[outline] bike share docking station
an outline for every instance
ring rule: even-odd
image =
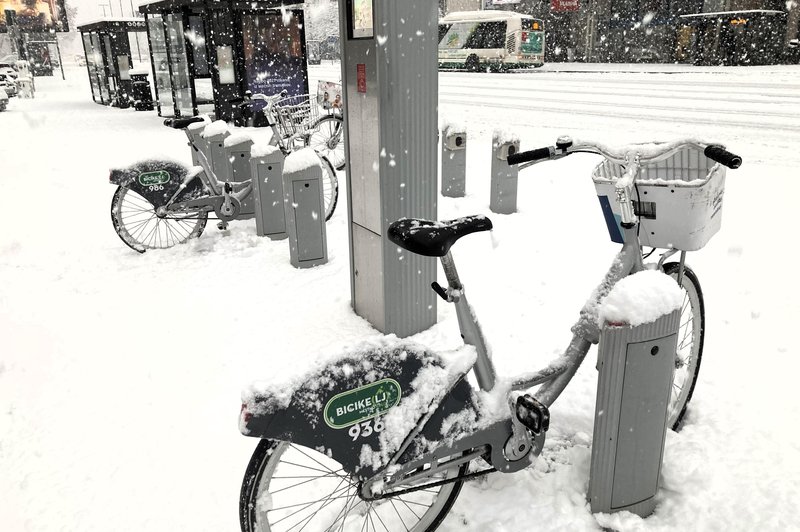
[[[668,406],[672,387],[676,356],[680,310],[676,309],[652,322],[635,326],[606,324],[601,331],[598,353],[598,381],[588,496],[592,512],[608,513],[625,510],[643,517],[650,515],[655,508],[667,426]]]
[[[517,210],[518,166],[508,164],[508,156],[519,152],[520,142],[517,137],[495,132],[493,135],[492,144],[490,194],[490,210],[495,213],[502,214],[514,214]]]
[[[466,188],[466,152],[467,136],[465,128],[448,124],[442,129],[441,164],[441,194],[446,197],[456,198],[465,196]]]
[[[436,278],[436,259],[413,254],[401,249],[385,238],[389,223],[404,217],[437,219],[437,200],[438,2],[434,0],[342,0],[340,6],[345,137],[347,164],[348,216],[351,274],[351,299],[354,310],[382,332],[406,336],[425,330],[436,323],[436,296],[427,283]]]
[[[266,236],[273,240],[280,240],[288,237],[284,204],[283,168],[284,162],[284,156],[278,147],[255,145],[251,148],[250,171],[252,177],[256,230],[258,236]]]
[[[306,268],[328,263],[322,176],[322,172],[316,152],[311,148],[304,148],[286,156],[283,167],[283,182],[286,229],[289,237],[291,264],[297,268]]]

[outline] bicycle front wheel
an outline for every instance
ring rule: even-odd
[[[704,339],[705,325],[703,296],[697,276],[690,268],[684,266],[684,271],[681,286],[684,295],[681,311],[675,367],[672,386],[667,415],[667,426],[676,431],[680,429],[690,400],[696,385],[701,361]],[[678,281],[679,263],[669,263],[664,266],[664,272]]]
[[[301,530],[308,532],[336,531],[351,532],[419,532],[435,530],[445,517],[459,494],[463,481],[457,480],[442,485],[376,500],[363,500],[359,494],[359,480],[344,472],[340,464],[327,456],[308,448],[285,442],[261,439],[250,461],[243,482],[240,500],[240,520],[242,532],[285,532]],[[425,481],[426,484],[458,476],[466,472],[467,464],[453,467]]]
[[[325,210],[325,221],[329,220],[332,216],[336,208],[338,201],[338,179],[333,164],[325,156],[318,154],[321,161],[323,196],[323,202]]]
[[[322,155],[328,158],[337,170],[343,170],[345,166],[344,131],[343,121],[342,117],[335,115],[321,117],[313,126],[313,132],[306,139],[306,146],[311,147]]]
[[[131,189],[119,186],[114,194],[111,206],[111,216],[114,229],[123,242],[136,251],[142,253],[149,249],[162,249],[171,247],[201,235],[207,222],[207,213],[203,211],[192,212],[182,215],[171,213],[165,216],[158,216],[154,205],[144,197]]]

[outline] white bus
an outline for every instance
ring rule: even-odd
[[[542,21],[530,16],[508,11],[488,10],[484,11],[453,12],[439,20],[439,34],[438,57],[440,69],[455,68],[477,71],[486,69],[499,70],[512,68],[539,67],[544,64],[545,35]]]

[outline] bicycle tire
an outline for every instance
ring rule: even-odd
[[[127,187],[119,186],[112,197],[111,210],[111,217],[113,226],[116,233],[125,244],[139,253],[143,253],[149,249],[165,249],[184,242],[189,239],[199,237],[202,233],[207,222],[207,211],[198,211],[189,213],[185,216],[175,215],[160,217],[156,214],[154,206],[144,197]]]
[[[240,494],[240,523],[242,532],[280,532],[300,528],[309,532],[335,529],[340,530],[376,530],[376,524],[386,531],[433,532],[445,518],[459,494],[464,480],[458,480],[440,486],[427,510],[423,512],[419,498],[430,494],[427,489],[385,499],[366,501],[358,497],[359,480],[343,472],[338,463],[327,456],[308,448],[280,441],[263,439],[258,444],[247,467]],[[322,480],[333,488],[327,497],[305,503],[320,486],[313,483]],[[447,469],[447,475],[462,475],[466,472],[467,464]],[[297,482],[289,486],[270,491],[272,481]],[[279,504],[285,500],[289,505],[275,508],[276,496],[280,493],[277,499]],[[403,516],[409,521],[416,519],[416,524],[409,528]],[[294,488],[299,491],[294,497],[286,492]],[[281,459],[292,450],[291,461]],[[279,475],[274,475],[283,464],[286,470]],[[299,507],[297,511],[284,515],[286,510]],[[411,504],[421,512],[421,516],[411,509]],[[350,522],[347,517],[354,517],[357,523]],[[391,527],[391,523],[398,523],[398,527]],[[353,516],[359,510],[364,513]],[[291,475],[282,476],[286,471]]]
[[[683,278],[681,287],[684,293],[678,336],[678,346],[671,394],[668,406],[668,415],[667,426],[677,432],[682,426],[687,409],[695,388],[702,358],[705,329],[705,316],[703,294],[696,274],[689,268],[684,266]],[[679,269],[679,263],[668,263],[663,266],[664,272],[677,280]]]
[[[322,163],[323,198],[323,202],[325,209],[325,221],[327,221],[332,217],[338,203],[338,180],[334,166],[325,156],[318,153]]]
[[[311,134],[305,137],[305,146],[310,147],[330,160],[336,169],[340,171],[344,169],[346,165],[344,142],[343,117],[336,115],[328,115],[321,118],[314,123]]]

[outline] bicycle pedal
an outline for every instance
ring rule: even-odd
[[[549,429],[550,418],[549,409],[529,394],[525,394],[518,397],[516,404],[516,415],[518,420],[527,428],[537,435]]]

